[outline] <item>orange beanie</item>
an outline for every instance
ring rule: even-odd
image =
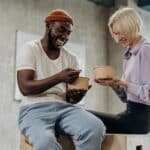
[[[73,26],[73,19],[68,12],[62,9],[55,9],[50,12],[48,14],[45,18],[45,22],[48,23],[46,22],[57,21],[66,21],[72,24]]]

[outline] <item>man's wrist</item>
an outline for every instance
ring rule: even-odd
[[[59,82],[63,82],[63,80],[60,74],[58,72],[56,75],[56,80]]]

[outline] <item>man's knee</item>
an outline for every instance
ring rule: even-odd
[[[88,126],[89,132],[89,133],[93,139],[95,137],[96,138],[102,138],[104,135],[106,131],[106,128],[103,122],[100,120],[96,118],[95,121],[91,122],[92,123],[88,125],[89,127]]]
[[[89,122],[88,123],[82,130],[79,134],[80,139],[83,138],[87,137],[86,138],[87,140],[91,139],[96,140],[101,140],[103,138],[106,131],[105,125],[104,125],[102,121],[96,118],[94,119]]]

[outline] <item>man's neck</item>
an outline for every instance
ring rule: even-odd
[[[60,49],[56,49],[49,46],[48,44],[48,40],[47,40],[43,38],[42,40],[41,38],[41,43],[42,47],[46,54],[50,59],[57,59],[59,57],[60,53]]]

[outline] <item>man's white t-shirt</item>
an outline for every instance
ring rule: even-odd
[[[35,75],[34,79],[37,80],[44,79],[51,76],[56,74],[64,69],[68,68],[72,68],[77,69],[78,67],[78,63],[76,58],[74,55],[67,51],[63,48],[61,49],[60,54],[58,58],[54,60],[51,60],[47,55],[43,49],[40,41],[31,41],[24,45],[20,51],[18,52],[17,59],[17,63],[16,67],[17,71],[22,70],[30,69],[35,71]],[[29,96],[25,96],[21,95],[22,103],[22,105],[27,105],[44,102],[53,102],[57,101],[61,102],[65,102],[66,84],[64,83],[60,83],[40,94]]]

